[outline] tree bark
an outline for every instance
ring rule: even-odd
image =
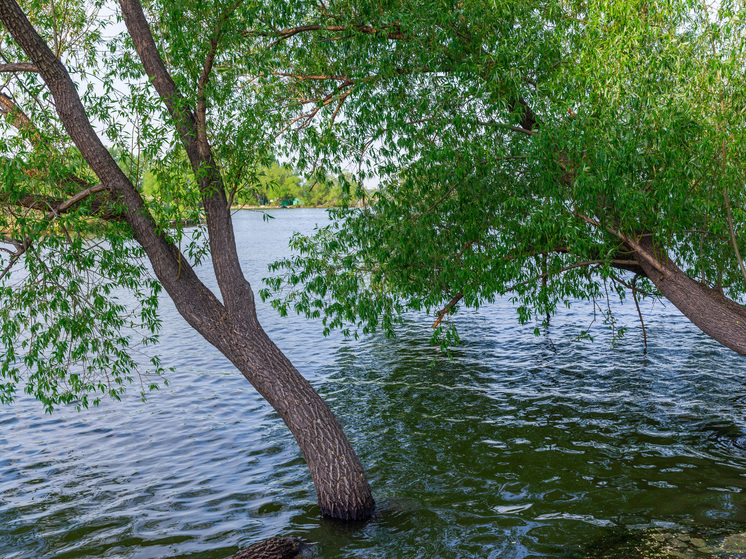
[[[638,263],[660,292],[692,322],[706,334],[723,345],[742,355],[746,355],[746,308],[730,299],[720,292],[696,282],[686,274],[673,262],[665,251],[656,246],[651,236],[643,236],[634,248]]]
[[[228,559],[292,559],[299,556],[305,546],[304,541],[297,538],[281,537],[273,537],[255,544],[227,558]]]
[[[342,520],[360,520],[370,518],[374,505],[371,491],[361,464],[330,408],[269,338],[257,321],[253,294],[240,269],[227,204],[222,204],[225,194],[220,176],[208,146],[196,146],[196,164],[191,146],[188,151],[200,179],[206,209],[213,263],[223,299],[223,303],[202,283],[175,246],[158,229],[139,193],[120,169],[93,129],[69,74],[38,34],[14,0],[0,0],[0,20],[33,62],[53,95],[58,114],[66,130],[98,178],[119,198],[136,240],[143,246],[156,275],[186,321],[230,360],[277,411],[296,438],[310,469],[322,514]],[[146,42],[150,33],[139,3],[132,1],[122,1],[123,11],[135,31],[134,44]],[[189,111],[173,96],[177,116],[183,113],[186,123],[176,120],[181,138],[190,137]]]

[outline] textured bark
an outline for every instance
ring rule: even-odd
[[[274,537],[260,542],[249,547],[227,558],[228,559],[291,559],[298,557],[304,546],[303,540],[297,538],[279,537]]]
[[[101,182],[117,197],[137,240],[143,247],[159,280],[186,321],[230,360],[277,411],[293,433],[306,459],[313,478],[322,514],[344,520],[369,518],[375,504],[362,466],[330,408],[269,338],[258,323],[252,291],[240,268],[222,181],[206,139],[200,144],[194,131],[194,118],[163,67],[138,2],[122,0],[122,5],[127,25],[148,73],[154,72],[153,83],[174,117],[178,130],[199,180],[207,217],[213,263],[223,303],[202,283],[175,246],[160,232],[140,195],[118,166],[93,130],[70,76],[29,22],[14,0],[0,0],[0,20],[32,61],[52,93],[63,126]]]
[[[657,247],[650,236],[644,236],[638,242],[635,248],[638,262],[658,290],[693,323],[709,336],[723,345],[742,355],[746,355],[746,308],[725,296],[720,292],[696,282],[681,270],[669,257],[666,252]]]

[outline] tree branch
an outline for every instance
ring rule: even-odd
[[[446,304],[444,308],[437,312],[437,317],[438,317],[432,326],[433,329],[439,326],[439,325],[443,319],[460,301],[464,296],[463,292],[461,292],[456,295]]]
[[[136,50],[148,76],[175,123],[180,140],[184,146],[199,186],[205,211],[213,266],[225,307],[229,314],[248,328],[258,328],[253,293],[241,269],[239,261],[224,182],[208,142],[202,141],[197,122],[189,105],[178,90],[159,53],[139,0],[120,0],[123,18]],[[209,76],[208,65],[202,75]]]
[[[222,13],[215,27],[213,36],[210,39],[209,47],[203,68],[198,81],[198,89],[196,113],[197,123],[197,132],[202,136],[197,138],[200,144],[207,142],[206,115],[207,104],[206,99],[206,88],[213,67],[221,37],[224,22],[234,13],[243,0],[238,0]]]
[[[49,209],[43,220],[51,223],[58,216],[65,213],[78,203],[95,194],[101,192],[108,190],[103,184],[98,184],[79,192],[67,200],[60,202],[52,199],[39,196],[30,196],[21,200],[20,206],[38,210],[42,210],[38,205],[43,202]],[[21,242],[16,239],[3,235],[0,241],[12,244],[17,248],[9,263],[0,274],[0,279],[6,276],[20,258],[32,245],[32,240],[29,236]],[[24,203],[29,204],[24,206]]]
[[[248,35],[261,36],[267,37],[274,36],[279,36],[278,39],[269,44],[269,49],[284,41],[296,35],[307,32],[330,31],[334,32],[355,30],[360,33],[371,35],[392,40],[406,40],[411,39],[410,35],[400,31],[401,28],[399,24],[395,24],[385,25],[378,28],[361,24],[349,26],[339,25],[324,25],[317,24],[313,25],[307,25],[279,30],[269,33],[263,33],[247,32]]]
[[[220,29],[218,29],[214,37],[210,38],[210,44],[203,68],[198,81],[196,116],[197,122],[198,142],[207,141],[206,128],[206,87],[210,77],[217,51],[220,35]]]
[[[643,340],[645,349],[647,349],[647,340],[646,329],[637,296],[636,282],[639,276],[637,274],[633,279],[631,285],[633,298],[641,325],[643,334]]]
[[[23,72],[28,72],[39,73],[39,69],[34,64],[30,63],[7,63],[3,64],[0,64],[0,72],[10,73]]]
[[[573,209],[572,212],[575,216],[596,228],[607,231],[608,232],[622,241],[631,248],[642,258],[649,264],[664,276],[666,276],[667,272],[661,263],[652,255],[644,249],[637,240],[633,239],[617,230],[608,226],[604,227],[601,223],[585,215],[578,211]]]
[[[41,133],[24,112],[10,97],[0,92],[0,112],[10,124],[18,130],[27,134],[30,141],[37,148],[41,141]]]

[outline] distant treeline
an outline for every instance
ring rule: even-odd
[[[233,206],[273,206],[288,205],[321,206],[328,207],[342,205],[346,197],[345,191],[355,192],[357,185],[351,184],[346,190],[336,177],[318,173],[314,178],[304,178],[288,165],[274,162],[267,166],[258,166],[240,177],[227,186],[229,199]],[[162,199],[166,196],[174,197],[175,193],[182,193],[180,203],[186,203],[188,199],[195,199],[194,176],[189,167],[152,166],[143,174],[142,190],[145,197]]]

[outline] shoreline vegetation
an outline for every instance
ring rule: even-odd
[[[348,176],[333,176],[319,171],[308,178],[289,165],[274,162],[249,172],[239,173],[225,184],[227,200],[231,209],[259,209],[293,207],[319,207],[328,208],[349,205],[358,205],[362,202],[351,194],[361,188]],[[154,163],[143,173],[141,191],[144,198],[164,201],[176,211],[200,207],[201,199],[193,172],[187,167],[185,158],[179,153],[173,159]]]
[[[230,212],[244,211],[259,211],[289,209],[312,209],[327,210],[342,207],[342,204],[336,205],[324,205],[320,206],[304,205],[300,204],[283,206],[278,204],[261,205],[243,204],[235,204],[230,207]],[[199,220],[193,219],[187,219],[181,220],[182,226],[189,227],[193,227],[205,222],[201,217]],[[362,207],[365,205],[360,201],[354,204],[346,204],[346,207]],[[172,225],[176,223],[176,220],[172,220]]]
[[[235,204],[230,207],[231,211],[248,210],[260,211],[263,210],[294,209],[331,209],[343,207],[343,204],[318,205],[320,206],[300,204],[292,205],[269,204],[265,205],[243,204]],[[345,204],[344,207],[362,207],[365,205],[359,201],[353,204]]]

